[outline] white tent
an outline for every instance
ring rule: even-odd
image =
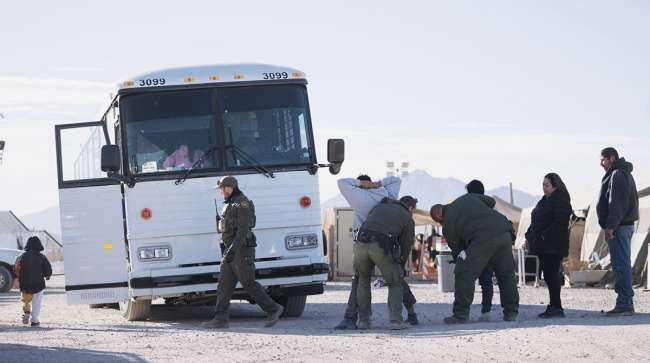
[[[496,202],[494,209],[502,214],[510,221],[516,226],[518,226],[522,217],[522,209],[500,198],[493,194],[492,198],[494,198]]]
[[[604,235],[598,221],[596,210],[598,199],[596,199],[590,206],[586,217],[584,234],[582,243],[581,254],[581,261],[591,261],[593,252],[596,251],[596,247],[597,245],[602,247],[604,243]],[[603,248],[599,248],[600,251]]]
[[[531,223],[531,214],[534,207],[530,207],[522,210],[516,237],[515,244],[515,248],[520,248],[524,245],[525,239],[525,234]]]

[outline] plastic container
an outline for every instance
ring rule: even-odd
[[[453,260],[451,252],[443,251],[436,257],[437,261],[438,283],[438,290],[441,292],[455,292],[455,276],[454,274],[455,264],[448,263]]]

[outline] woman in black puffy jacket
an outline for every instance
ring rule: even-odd
[[[531,217],[531,224],[525,235],[527,245],[531,254],[539,256],[540,266],[549,291],[550,302],[545,312],[537,315],[542,318],[565,317],[561,302],[560,293],[563,280],[561,269],[561,264],[564,258],[568,256],[569,244],[569,222],[572,211],[569,194],[565,185],[559,176],[554,173],[549,173],[544,177],[543,184],[544,195],[533,210]]]

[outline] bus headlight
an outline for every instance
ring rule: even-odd
[[[138,249],[138,257],[140,261],[149,261],[164,260],[170,260],[172,255],[170,246],[156,246],[154,247],[142,247]]]
[[[300,235],[290,235],[285,238],[285,245],[288,250],[294,250],[303,249],[314,248],[318,246],[318,238],[317,234],[302,234]]]

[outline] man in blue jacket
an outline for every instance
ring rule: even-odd
[[[366,175],[361,175],[356,178],[343,178],[338,180],[338,186],[341,193],[348,203],[353,209],[353,214],[352,233],[356,236],[361,226],[366,220],[371,210],[383,199],[387,197],[397,201],[401,185],[401,179],[397,177],[388,177],[376,182],[372,181],[370,177]],[[358,281],[358,276],[355,272],[352,282],[351,289],[344,317],[344,319],[334,328],[339,329],[357,329],[358,309],[357,297]],[[403,301],[408,313],[408,317],[407,322],[412,325],[418,325],[418,320],[414,308],[416,300],[407,283],[403,280],[402,284],[403,294]]]
[[[607,242],[612,266],[615,276],[615,289],[617,296],[615,308],[607,312],[607,316],[634,315],[631,257],[631,239],[635,230],[634,224],[639,218],[638,194],[634,179],[631,174],[634,166],[623,158],[619,158],[618,152],[612,146],[601,150],[601,165],[606,171],[602,181],[599,200],[597,206],[597,213],[599,224],[605,231],[605,238]]]

